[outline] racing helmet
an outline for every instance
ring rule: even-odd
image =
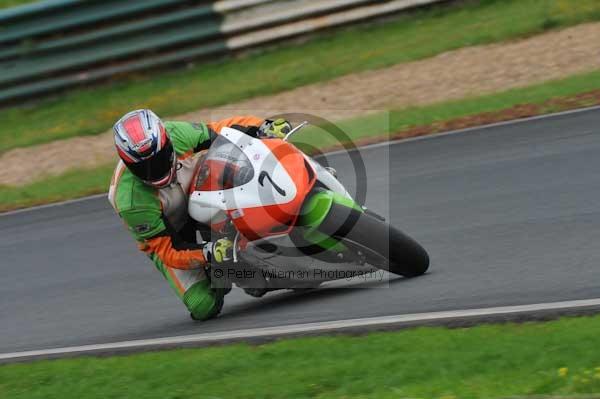
[[[176,175],[176,165],[177,161],[171,141],[163,123],[155,113],[147,109],[142,109],[129,112],[116,122],[113,128],[116,148],[119,156],[131,172],[145,183],[156,188],[165,187],[172,183]]]

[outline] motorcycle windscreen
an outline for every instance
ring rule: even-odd
[[[254,175],[254,170],[250,161],[246,155],[234,144],[220,135],[212,144],[206,156],[202,162],[195,185],[195,191],[215,191],[231,189],[235,187],[243,185],[251,181]]]

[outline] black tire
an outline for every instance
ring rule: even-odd
[[[399,230],[384,221],[365,213],[334,203],[324,221],[319,227],[319,231],[342,241],[346,241],[354,247],[367,249],[367,262],[378,268],[383,269],[395,274],[407,277],[414,277],[424,274],[429,266],[429,256],[422,246]],[[384,259],[384,262],[378,261],[374,258]]]

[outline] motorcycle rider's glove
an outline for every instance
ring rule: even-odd
[[[283,139],[292,129],[292,126],[290,122],[283,118],[279,118],[274,120],[265,120],[259,128],[258,133],[258,137],[277,138]]]
[[[233,242],[228,238],[221,238],[214,242],[208,242],[205,244],[203,249],[205,258],[209,263],[213,262],[217,264],[221,264],[229,262],[233,259]]]

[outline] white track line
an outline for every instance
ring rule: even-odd
[[[367,330],[371,328],[421,324],[432,322],[454,321],[487,316],[503,316],[525,314],[534,314],[547,311],[575,311],[595,307],[600,307],[600,298],[596,299],[580,300],[524,305],[423,313],[355,319],[311,323],[210,333],[109,343],[9,353],[0,354],[0,361],[29,359],[43,357],[54,357],[62,355],[108,353],[120,350],[138,351],[150,348],[171,347],[186,344],[206,345],[238,340],[269,339],[306,333],[319,333],[341,331],[351,329]]]
[[[446,132],[442,132],[429,135],[382,142],[359,147],[361,149],[370,149],[378,147],[423,140],[434,139],[450,135],[478,130],[523,123],[539,120],[586,112],[600,110],[600,106],[591,106],[593,107],[582,108],[555,113],[524,118],[517,119],[461,129]],[[70,204],[94,199],[108,195],[105,193],[91,196],[49,204],[37,206],[0,213],[0,217],[12,215],[21,213]],[[346,150],[337,150],[326,154],[330,156],[346,152]]]
[[[18,214],[26,213],[32,211],[40,210],[50,208],[78,203],[96,199],[101,198],[105,198],[108,203],[108,193],[102,193],[89,196],[53,203],[20,209],[0,213],[0,217],[13,215]]]

